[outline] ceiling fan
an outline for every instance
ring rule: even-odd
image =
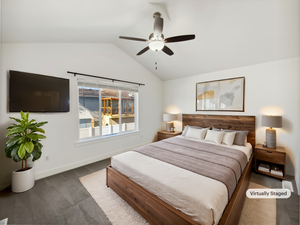
[[[186,41],[190,40],[195,39],[195,35],[185,35],[177,36],[166,38],[165,39],[163,33],[162,35],[163,27],[163,18],[161,18],[161,13],[157,12],[153,14],[154,22],[154,29],[153,33],[149,35],[149,40],[140,38],[131,37],[119,36],[120,39],[123,39],[136,41],[149,42],[149,45],[136,54],[140,55],[144,53],[150,49],[157,52],[161,50],[165,53],[170,56],[174,54],[174,53],[170,48],[165,45],[165,43],[170,43]]]

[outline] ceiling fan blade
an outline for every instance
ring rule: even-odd
[[[168,55],[170,56],[174,54],[174,52],[169,48],[165,45],[163,49],[161,50],[164,52]]]
[[[165,43],[169,43],[176,42],[186,41],[190,40],[195,39],[195,35],[180,35],[182,36],[178,36],[170,37],[165,39]]]
[[[159,17],[155,17],[154,28],[154,37],[161,37],[163,29],[163,18]]]
[[[128,40],[139,41],[147,42],[149,40],[145,39],[132,37],[119,36],[120,39],[124,39]]]
[[[144,53],[150,49],[148,45],[147,47],[146,47],[136,54],[139,55],[140,55]]]

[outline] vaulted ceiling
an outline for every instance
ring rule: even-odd
[[[159,1],[135,0],[2,0],[2,42],[9,43],[113,43],[146,68],[161,79],[166,80],[240,67],[299,56],[300,24],[300,0],[163,0]],[[191,41],[166,44],[175,53],[171,57],[160,51],[156,53],[150,50],[140,56],[135,56],[139,51],[147,46],[146,42],[131,41],[119,39],[118,36],[126,36],[143,38],[147,39],[153,31],[153,14],[158,10],[164,19],[164,26],[163,33],[165,37],[187,34],[196,34],[196,39]],[[154,62],[158,63],[156,71]]]

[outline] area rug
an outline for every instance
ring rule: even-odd
[[[106,187],[106,171],[105,169],[80,178],[81,182],[102,210],[113,225],[121,225],[128,224],[137,225],[148,224],[146,220],[141,216],[130,206],[112,190]],[[250,199],[246,197],[245,202],[240,220],[239,225],[255,225],[259,224],[270,225],[276,225],[276,199]],[[266,188],[266,187],[250,182],[249,188]]]

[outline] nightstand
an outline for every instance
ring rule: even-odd
[[[179,131],[170,132],[166,131],[159,131],[157,132],[158,136],[158,141],[172,137],[174,137],[181,134],[183,132]]]
[[[274,149],[261,146],[263,145],[258,143],[255,147],[255,171],[258,173],[264,174],[273,177],[283,180],[285,179],[286,175],[286,151],[284,147],[280,147],[278,146]],[[270,171],[269,173],[264,171],[258,170],[258,168],[261,163],[266,165],[279,167],[282,171],[283,172],[283,176],[278,176],[280,175],[272,174]]]

